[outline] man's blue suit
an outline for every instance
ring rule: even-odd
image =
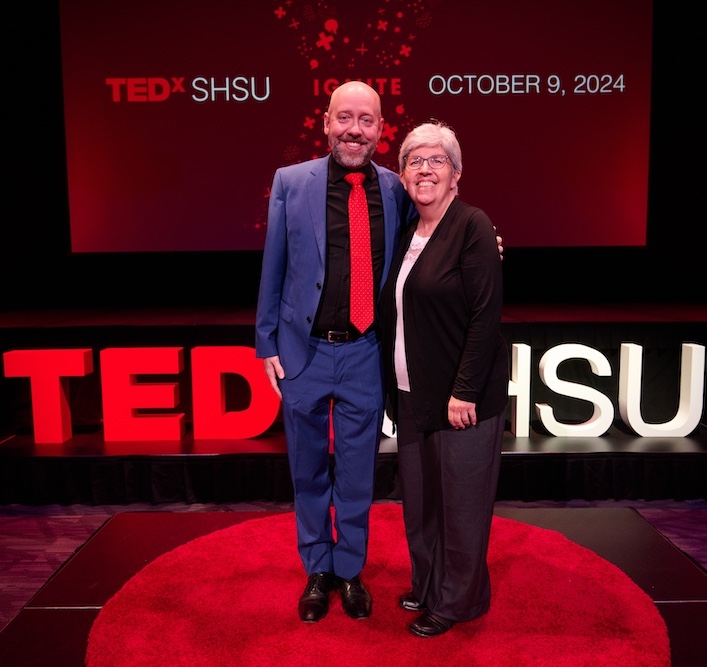
[[[373,496],[375,465],[385,407],[380,343],[374,331],[352,342],[332,343],[311,336],[325,282],[328,165],[330,156],[277,169],[271,188],[267,231],[256,317],[256,355],[261,358],[278,355],[286,376],[279,384],[282,394],[282,409],[291,475],[294,487],[299,551],[307,573],[332,572],[346,580],[357,576],[365,565],[368,536],[368,515]],[[384,214],[385,248],[382,283],[386,278],[401,232],[401,225],[407,224],[411,210],[410,201],[396,173],[372,163],[378,175]],[[335,472],[333,484],[329,472],[329,411],[333,414]],[[333,501],[335,516],[334,537],[329,508]]]

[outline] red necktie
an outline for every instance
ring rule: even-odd
[[[348,201],[349,218],[351,275],[350,284],[350,319],[353,325],[362,333],[370,326],[374,319],[373,296],[373,278],[371,250],[370,227],[366,194],[362,184],[365,177],[362,172],[351,172],[344,177],[352,186]]]

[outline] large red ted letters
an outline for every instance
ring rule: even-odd
[[[177,376],[185,370],[183,347],[151,347],[147,348],[107,348],[100,352],[104,440],[108,442],[125,441],[180,441],[185,433],[185,415],[176,411],[180,403],[179,383],[145,376]],[[195,440],[228,440],[253,438],[266,432],[278,415],[280,403],[253,348],[238,346],[209,346],[191,349],[193,435]],[[72,437],[72,423],[68,398],[69,378],[87,375],[93,371],[92,350],[82,349],[23,350],[8,351],[3,354],[6,377],[30,378],[35,442],[39,444],[61,443]],[[645,422],[641,411],[643,349],[634,343],[621,343],[617,402],[619,415],[637,435],[644,437],[686,437],[697,427],[703,414],[705,381],[705,345],[683,342],[678,407],[675,417],[665,423]],[[609,430],[617,414],[612,399],[593,388],[561,378],[557,368],[568,359],[585,359],[595,375],[608,376],[612,374],[611,364],[602,352],[585,345],[566,342],[544,352],[539,363],[540,380],[556,393],[590,403],[594,407],[591,417],[582,423],[565,423],[558,420],[552,407],[542,402],[534,405],[544,429],[558,437],[600,437]],[[509,383],[511,432],[518,437],[528,437],[531,414],[531,349],[527,344],[512,343],[511,348],[511,371]],[[226,379],[230,375],[245,379],[250,392],[240,392],[249,401],[244,409],[229,410],[226,401]],[[383,426],[383,433],[393,436],[387,421]]]
[[[17,350],[4,353],[4,372],[6,377],[30,377],[31,397],[33,409],[34,429],[34,440],[38,443],[62,443],[72,436],[72,425],[68,397],[68,377],[84,376],[93,371],[92,349],[49,350]],[[36,415],[42,415],[42,419],[38,419]]]
[[[103,415],[103,436],[105,441],[179,441],[184,435],[184,413],[165,414],[166,410],[175,410],[179,402],[179,384],[175,382],[156,382],[139,376],[177,375],[184,370],[184,353],[182,347],[152,347],[148,348],[107,348],[100,352],[101,383]],[[274,423],[281,405],[264,372],[262,360],[256,358],[254,348],[238,346],[193,347],[191,354],[193,433],[195,439],[244,439],[254,437],[266,431]],[[93,370],[92,349],[17,350],[5,352],[3,356],[5,377],[30,377],[35,442],[39,444],[61,443],[72,437],[72,423],[68,398],[68,378],[89,375]],[[251,401],[244,410],[226,411],[225,377],[229,372],[243,377],[251,388]]]

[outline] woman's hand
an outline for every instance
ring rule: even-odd
[[[476,404],[471,402],[462,401],[452,396],[449,400],[448,405],[448,419],[452,427],[458,430],[464,429],[477,423],[476,410]]]
[[[503,244],[503,240],[502,236],[498,233],[496,226],[494,224],[493,228],[496,233],[496,237],[497,246],[501,261],[502,260],[504,259],[503,253],[504,249]]]

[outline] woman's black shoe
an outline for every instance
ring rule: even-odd
[[[455,625],[455,621],[445,619],[429,612],[426,612],[415,621],[409,625],[409,629],[412,634],[421,637],[434,637],[443,634],[449,630]]]
[[[421,602],[413,595],[412,591],[410,591],[400,596],[399,601],[400,606],[404,609],[408,611],[412,611],[414,612],[426,610],[426,606]]]

